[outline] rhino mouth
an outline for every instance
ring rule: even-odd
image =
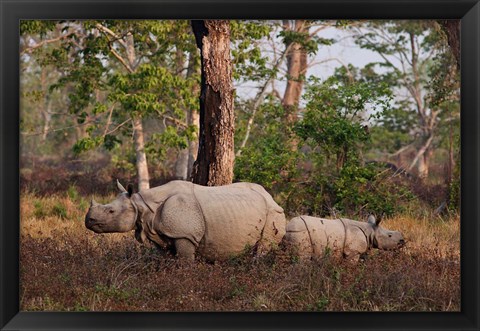
[[[104,224],[97,221],[97,220],[91,218],[85,221],[85,225],[87,228],[88,229],[94,231],[92,232],[100,233],[104,232],[103,229]]]

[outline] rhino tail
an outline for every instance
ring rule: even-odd
[[[261,186],[259,185],[252,185],[251,189],[262,196],[264,198],[267,205],[268,209],[274,211],[278,213],[284,213],[284,209],[276,203],[272,196]]]

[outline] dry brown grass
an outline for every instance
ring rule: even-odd
[[[449,219],[431,218],[416,219],[405,215],[384,220],[384,227],[402,231],[408,241],[407,248],[397,252],[373,251],[366,260],[356,264],[330,258],[310,263],[299,263],[294,255],[273,253],[255,260],[248,254],[228,261],[211,264],[200,259],[191,265],[180,264],[170,254],[136,242],[132,233],[108,235],[97,235],[85,228],[83,222],[89,201],[72,192],[41,198],[32,193],[23,193],[21,199],[21,262],[21,310],[89,311],[312,311],[458,311],[460,307],[460,222],[458,216]],[[95,198],[101,202],[109,201],[113,196]]]

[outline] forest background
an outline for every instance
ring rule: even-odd
[[[283,306],[288,301],[272,298],[262,292],[247,295],[245,288],[236,295],[226,295],[235,309],[459,309],[460,101],[458,21],[228,21],[233,96],[232,125],[227,128],[234,137],[230,181],[247,181],[262,184],[285,210],[288,217],[303,214],[364,219],[371,213],[389,220],[387,225],[406,232],[412,242],[410,256],[432,256],[443,267],[423,270],[434,279],[439,271],[440,297],[420,283],[425,293],[398,306],[378,301],[375,295],[366,304],[336,301],[324,295],[324,285],[306,298]],[[81,231],[90,196],[106,202],[115,191],[115,180],[133,184],[139,189],[160,185],[173,179],[195,180],[195,162],[199,155],[201,59],[190,21],[21,21],[20,66],[21,66],[20,167],[23,260],[38,264],[42,259],[32,251],[44,247],[48,252],[59,244],[47,240],[71,236],[72,231],[97,243],[102,240]],[[111,281],[96,285],[88,297],[66,302],[66,296],[45,295],[46,287],[32,285],[31,273],[25,272],[23,290],[25,308],[73,310],[91,309],[103,305],[103,309],[122,309],[105,299],[113,297],[121,301],[118,290],[128,283]],[[125,242],[113,240],[109,245],[120,244],[125,254],[145,259],[145,254],[137,247],[135,253],[125,253]],[[254,295],[253,306],[243,306],[244,296]],[[243,288],[229,278],[227,291]],[[212,305],[205,307],[218,309],[218,294],[213,294]],[[61,284],[72,282],[72,275],[64,275]],[[52,276],[45,270],[45,285]],[[332,273],[324,279],[338,281]],[[141,294],[127,292],[128,299]],[[132,273],[140,264],[130,264]],[[108,253],[103,250],[99,254],[107,259]]]

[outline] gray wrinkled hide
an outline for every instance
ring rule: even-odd
[[[287,223],[286,234],[284,240],[287,247],[293,247],[297,252],[300,258],[304,259],[324,257],[327,251],[336,256],[342,256],[348,259],[358,260],[359,256],[372,248],[390,250],[400,248],[405,242],[401,233],[397,231],[391,231],[381,228],[371,215],[368,222],[363,222],[346,219],[331,219],[317,218],[309,216],[300,216],[292,219]]]
[[[261,185],[249,183],[238,183],[217,187],[206,187],[183,181],[173,181],[164,185],[132,194],[130,199],[138,210],[135,225],[135,236],[141,243],[148,239],[163,247],[175,244],[179,256],[192,259],[195,252],[209,260],[223,259],[239,254],[248,246],[252,247],[257,244],[261,251],[268,250],[279,244],[285,233],[286,222],[283,210],[265,190]],[[94,223],[88,219],[90,215],[94,215],[97,223],[100,212],[89,210],[86,219],[87,227],[95,231]],[[123,199],[127,193],[123,193],[116,199]],[[102,208],[96,204],[95,208]]]

